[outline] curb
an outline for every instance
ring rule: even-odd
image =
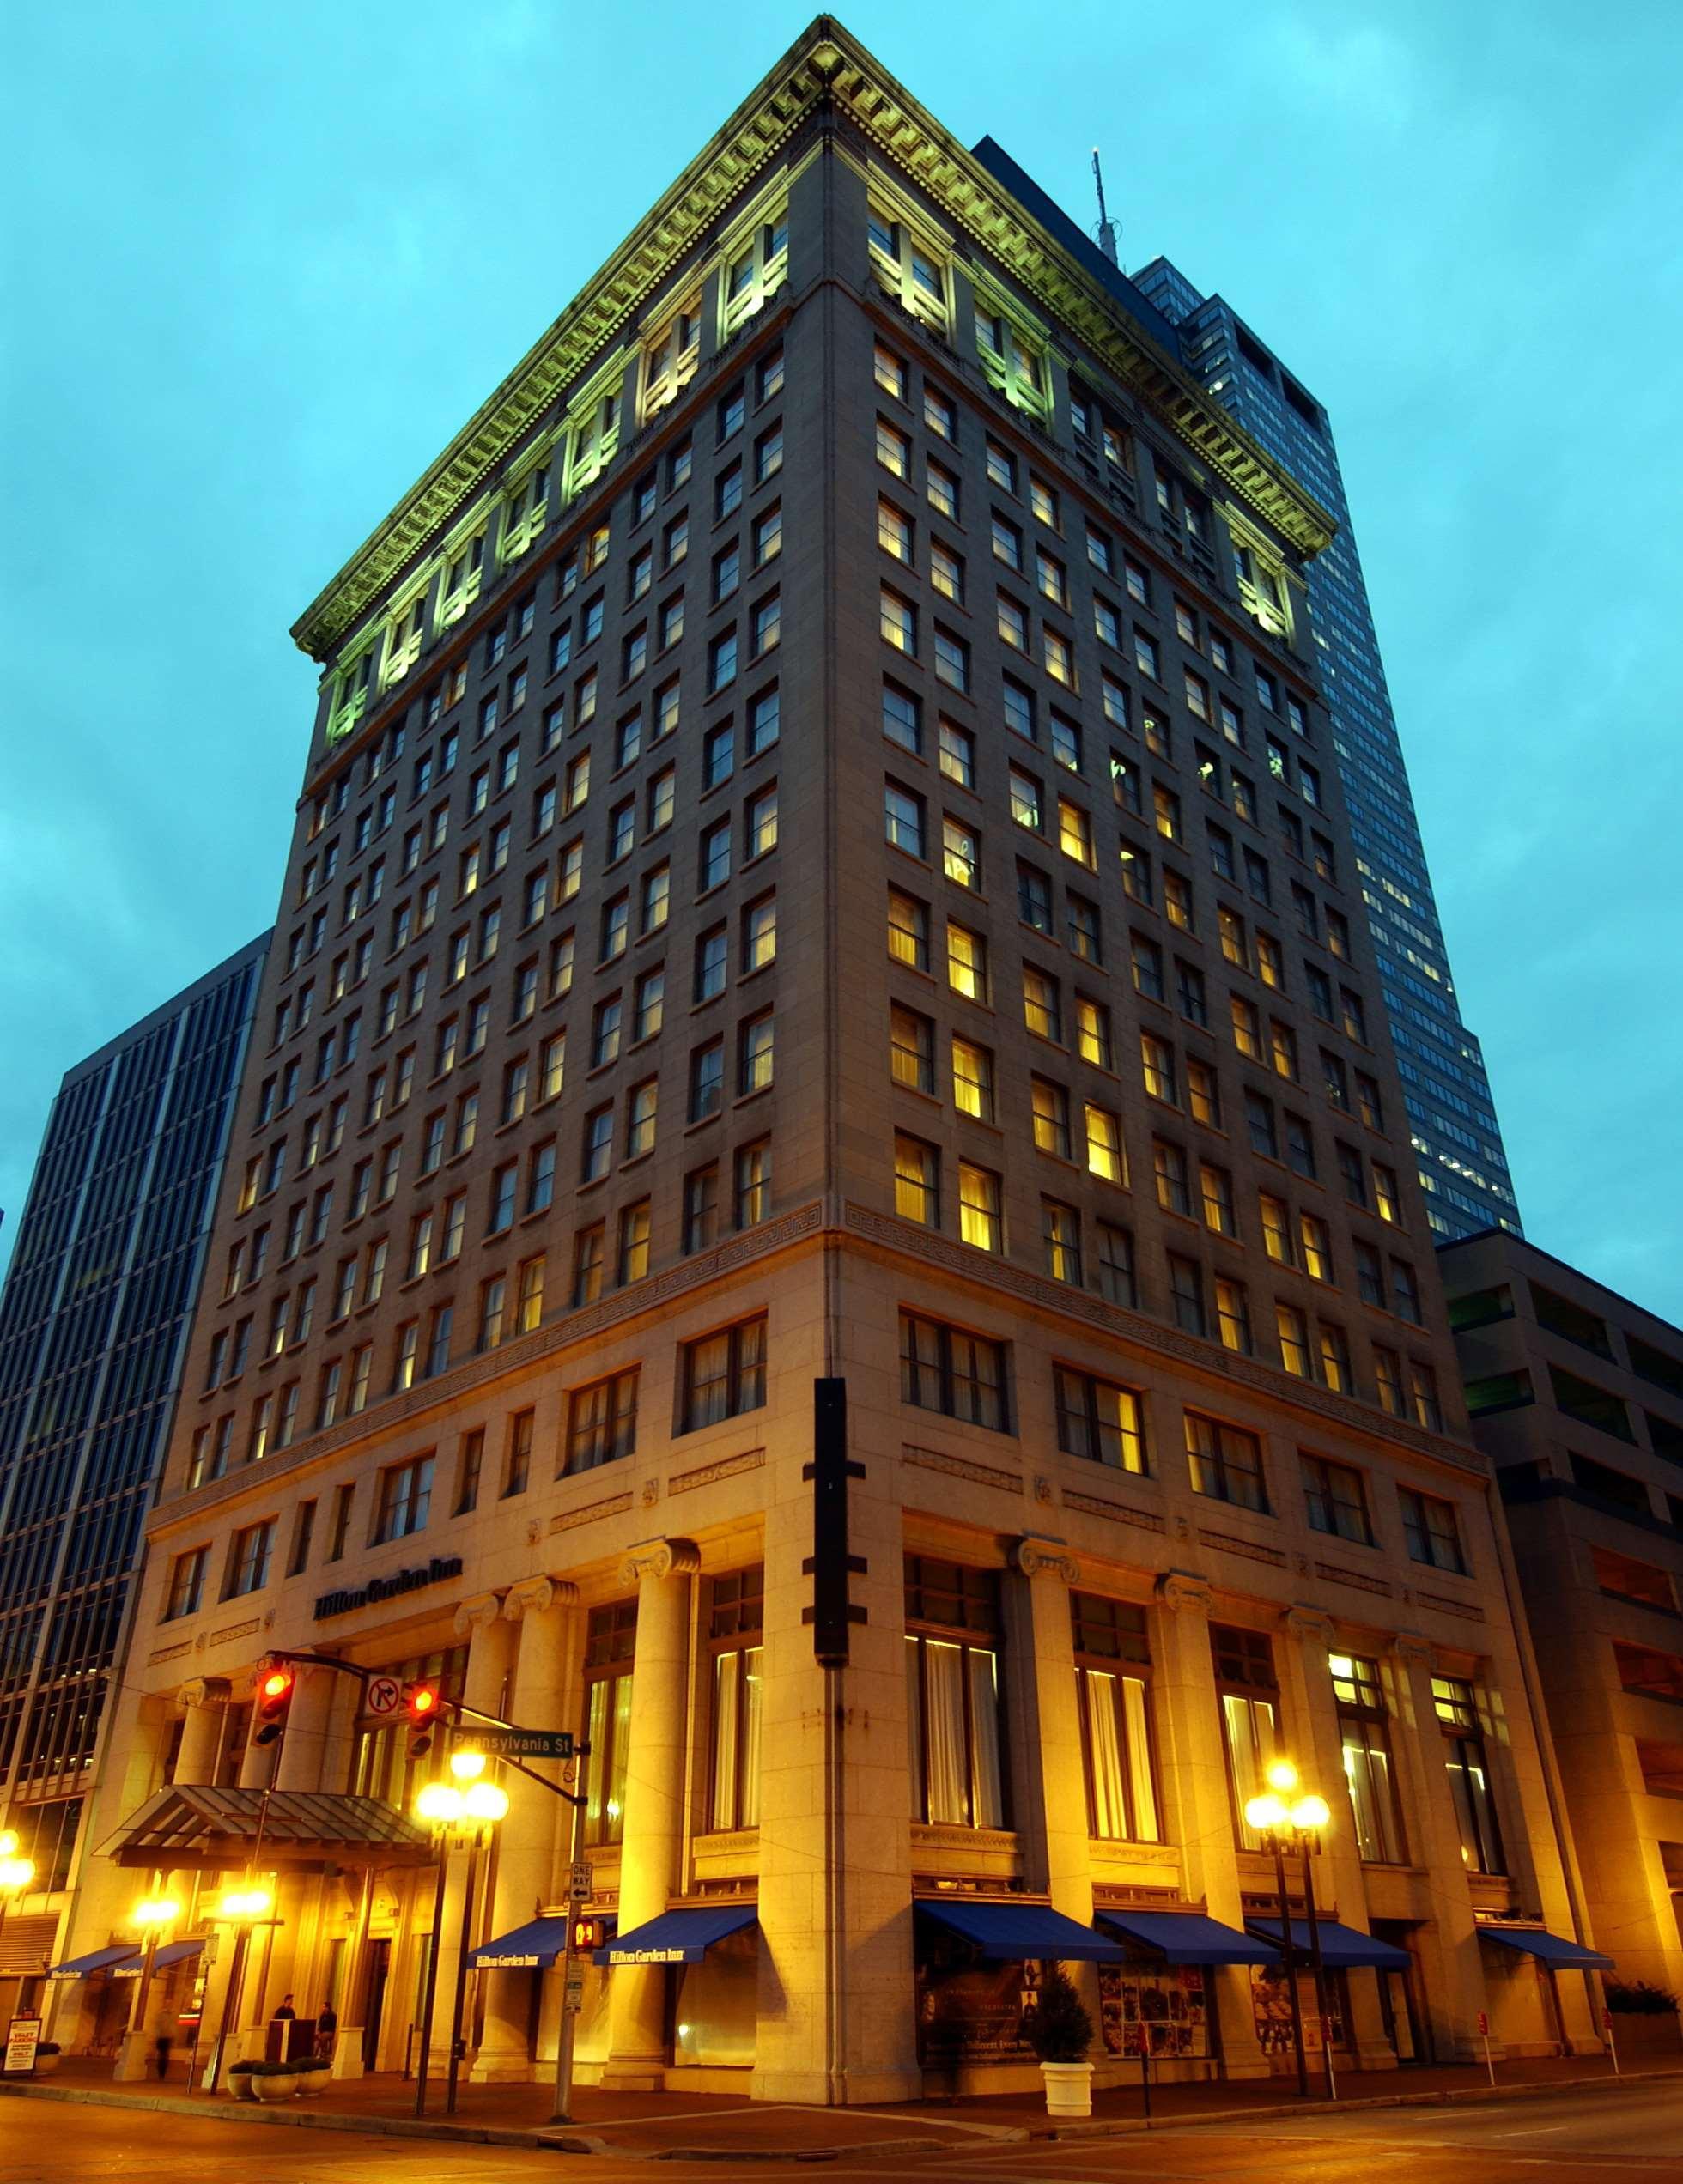
[[[525,2130],[431,2120],[272,2107],[230,2101],[190,2107],[179,2099],[83,2087],[60,2087],[0,2079],[0,2096],[180,2116],[215,2122],[473,2143],[641,2162],[821,2163],[957,2151],[928,2138],[887,2139],[829,2148],[627,2147],[596,2134],[540,2126]],[[1076,2121],[1049,2128],[1001,2125],[983,2126],[995,2143],[1068,2142],[1333,2113],[1467,2105],[1577,2095],[1585,2090],[1683,2078],[1683,2066],[1588,2075],[1562,2081],[1369,2096],[1344,2100],[1314,2099],[1170,2116]]]

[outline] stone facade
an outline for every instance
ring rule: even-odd
[[[1317,1896],[1346,1925],[1397,1938],[1408,1973],[1352,1972],[1335,2000],[1341,2041],[1364,2060],[1468,2052],[1480,2008],[1516,2050],[1595,2040],[1582,1983],[1490,1976],[1481,1919],[1571,1929],[1481,1459],[1467,1440],[1314,673],[1301,571],[1325,519],[845,32],[821,18],[299,624],[326,669],[316,731],[218,1242],[231,1289],[201,1314],[167,1497],[158,1511],[109,1833],[167,1776],[262,1782],[276,1747],[239,1746],[253,1674],[270,1651],[322,1651],[523,1725],[585,1730],[592,1904],[624,1933],[672,1908],[752,1903],[758,1922],[690,1965],[591,1971],[578,2029],[580,2074],[624,2087],[742,2085],[769,2099],[862,2102],[1031,2078],[1018,2016],[1034,1969],[976,1962],[914,1905],[1200,1906],[1235,1930],[1270,1908],[1273,1871],[1237,1815],[1271,1737],[1334,1803]],[[428,1871],[308,1872],[281,1865],[282,1924],[241,2003],[252,2036],[277,1993],[337,2003],[342,2070],[412,2053],[434,1896]],[[1279,2015],[1240,1965],[1195,1980],[1141,1964],[1089,1970],[1117,2072],[1135,2035],[1182,2072],[1279,2068]],[[422,1774],[340,1668],[303,1679],[278,1748],[280,1786],[409,1800]],[[813,1658],[812,1383],[848,1384],[854,1629],[845,1668]],[[558,1799],[518,1777],[466,1930],[489,1939],[565,1902],[571,1820]],[[493,2081],[552,2069],[560,1979],[504,1969],[469,1980],[471,2067]],[[1339,1690],[1360,1688],[1388,1817],[1358,1843]],[[1479,1872],[1455,1786],[1473,1753],[1498,1819]],[[440,1993],[452,1992],[468,1866],[453,1858],[438,1935]],[[78,1944],[109,1931],[125,1876],[109,1868],[88,1886]],[[257,1401],[273,1381],[291,1429],[252,1441]],[[423,1568],[430,1581],[345,1608],[339,1595]],[[1444,1694],[1466,1712],[1450,1767]]]

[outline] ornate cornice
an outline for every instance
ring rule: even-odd
[[[619,1577],[621,1584],[635,1584],[646,1577],[663,1580],[674,1577],[693,1576],[700,1572],[700,1551],[693,1543],[684,1539],[664,1538],[641,1543],[629,1550],[621,1562]]]
[[[1025,1534],[1015,1542],[1011,1550],[1011,1560],[1017,1569],[1030,1580],[1041,1574],[1055,1576],[1072,1587],[1080,1584],[1080,1565],[1074,1556],[1061,1550],[1065,1543]]]
[[[432,535],[442,529],[514,446],[635,315],[743,189],[787,149],[799,128],[828,101],[845,115],[873,151],[911,176],[954,223],[1009,270],[1022,288],[1156,410],[1213,473],[1307,554],[1321,551],[1334,534],[1331,519],[1170,356],[1153,345],[1121,308],[979,162],[830,16],[817,17],[293,626],[294,640],[312,657],[323,660]]]

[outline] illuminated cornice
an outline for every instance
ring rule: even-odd
[[[1332,519],[1174,361],[1145,340],[1122,312],[977,161],[830,16],[819,15],[294,625],[294,640],[316,659],[325,659],[410,562],[664,282],[747,183],[787,149],[800,124],[831,99],[875,152],[913,177],[951,219],[1010,270],[1025,291],[1091,349],[1169,424],[1217,476],[1303,552],[1318,553],[1333,537]]]

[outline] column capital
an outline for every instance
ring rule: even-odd
[[[1434,1664],[1434,1650],[1431,1641],[1420,1634],[1405,1631],[1394,1634],[1391,1641],[1391,1651],[1399,1660],[1410,1665],[1430,1669]]]
[[[1157,1604],[1162,1607],[1175,1612],[1188,1611],[1208,1616],[1211,1608],[1212,1594],[1209,1581],[1198,1574],[1170,1569],[1160,1574],[1154,1583]]]
[[[1012,1564],[1030,1580],[1042,1574],[1057,1576],[1072,1587],[1080,1583],[1080,1566],[1075,1557],[1064,1551],[1064,1541],[1031,1534],[1020,1537],[1010,1549]]]
[[[501,1610],[502,1596],[492,1591],[470,1597],[458,1606],[454,1618],[454,1629],[459,1635],[468,1636],[476,1630],[488,1627],[496,1620]]]
[[[541,1614],[554,1608],[572,1606],[578,1601],[577,1586],[569,1581],[541,1574],[511,1586],[501,1604],[501,1613],[506,1619],[517,1622],[528,1615]]]
[[[624,1556],[620,1567],[620,1582],[627,1584],[639,1582],[647,1577],[659,1580],[697,1574],[700,1566],[699,1550],[692,1542],[679,1538],[659,1538],[637,1544]]]
[[[1279,1622],[1281,1630],[1300,1642],[1314,1642],[1331,1646],[1335,1635],[1334,1619],[1325,1611],[1295,1603],[1285,1611]]]
[[[228,1703],[232,1697],[232,1687],[228,1678],[218,1677],[197,1677],[183,1684],[176,1696],[183,1707],[191,1707]]]

